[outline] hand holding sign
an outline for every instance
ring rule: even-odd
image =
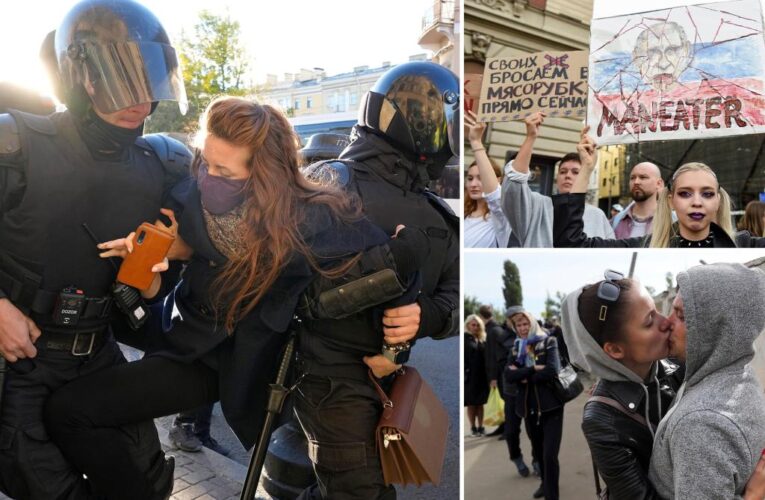
[[[579,153],[581,168],[575,180],[571,190],[571,194],[578,193],[586,193],[591,175],[595,167],[597,160],[597,144],[588,134],[590,127],[586,126],[581,130],[580,141],[577,145],[577,152]]]
[[[482,147],[482,138],[487,126],[484,122],[479,122],[475,113],[469,110],[465,114],[464,122],[465,124],[465,132],[473,149]]]
[[[536,112],[529,116],[524,120],[526,128],[526,136],[532,138],[537,138],[539,134],[539,131],[547,115],[542,112]]]

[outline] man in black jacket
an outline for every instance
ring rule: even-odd
[[[301,498],[395,498],[395,488],[384,483],[374,433],[383,406],[367,375],[367,365],[378,378],[389,375],[408,358],[410,348],[418,337],[444,338],[456,334],[459,320],[459,222],[445,203],[427,189],[429,181],[439,176],[450,157],[459,152],[459,83],[457,77],[447,69],[432,63],[408,63],[394,67],[382,76],[363,100],[351,143],[335,161],[313,165],[311,175],[332,175],[346,190],[359,194],[366,217],[390,234],[396,234],[399,225],[426,235],[429,242],[429,252],[410,282],[403,284],[407,291],[401,299],[379,310],[369,309],[361,313],[329,320],[307,320],[299,336],[299,354],[303,377],[295,402],[296,414],[309,441],[309,452],[318,480],[318,486],[304,492]],[[423,257],[412,255],[412,263]],[[384,388],[390,381],[386,379],[382,381]]]
[[[493,317],[493,309],[491,305],[481,305],[478,310],[479,316],[483,319],[486,333],[486,373],[491,387],[498,387],[501,394],[503,383],[502,371],[507,357],[507,349],[500,343],[500,339],[504,337],[503,331],[503,327],[496,322]],[[503,423],[494,431],[487,436],[502,436],[501,439],[504,439],[504,432],[505,424]]]

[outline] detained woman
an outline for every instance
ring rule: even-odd
[[[661,192],[651,234],[645,236],[622,239],[609,239],[590,237],[584,233],[583,214],[588,183],[597,161],[596,143],[587,135],[589,127],[584,127],[578,147],[582,168],[570,193],[554,197],[554,246],[559,247],[640,247],[663,248],[712,248],[765,247],[765,238],[753,235],[746,231],[734,232],[731,221],[731,203],[727,192],[721,187],[713,170],[703,163],[695,162],[685,164],[676,170],[668,184]],[[677,221],[673,223],[672,212],[676,213]]]
[[[654,445],[661,419],[668,414],[673,399],[682,382],[683,370],[665,359],[676,354],[678,341],[673,344],[671,321],[660,314],[647,290],[636,280],[623,278],[622,274],[606,270],[605,280],[585,286],[567,295],[562,304],[563,331],[572,364],[599,378],[584,409],[582,427],[598,474],[606,483],[607,498],[625,500],[673,498],[662,493],[649,478],[649,468]],[[761,472],[750,483],[745,498],[760,499],[765,495],[765,475]],[[681,494],[678,498],[717,498]],[[706,457],[707,450],[697,457]],[[707,441],[700,446],[711,447]],[[719,498],[734,498],[730,495]],[[744,477],[749,477],[751,469]]]
[[[384,245],[394,257],[407,255],[397,273],[412,273],[418,264],[416,248],[428,248],[427,239],[422,233],[401,228],[395,241],[361,217],[359,205],[337,188],[307,181],[298,168],[298,141],[290,124],[279,110],[240,98],[224,97],[213,100],[204,113],[198,138],[199,149],[192,167],[194,176],[174,189],[172,196],[178,221],[178,245],[171,250],[174,256],[190,259],[178,288],[166,299],[159,351],[141,359],[68,385],[52,395],[46,408],[47,428],[68,459],[91,480],[97,493],[113,498],[137,498],[128,491],[114,489],[112,478],[117,474],[141,485],[147,473],[129,457],[114,454],[109,445],[117,424],[167,415],[220,400],[224,416],[245,448],[250,448],[259,437],[267,400],[267,384],[273,381],[281,351],[302,293],[316,277],[337,278],[353,268],[361,257],[360,251]],[[132,249],[131,237],[99,245],[104,257],[123,256]],[[159,273],[150,289],[143,292],[147,297],[157,292],[161,279]],[[155,272],[167,268],[167,262],[155,266]],[[180,314],[169,319],[174,307]]]
[[[515,410],[517,415],[524,419],[526,430],[532,444],[532,454],[540,463],[542,484],[532,496],[549,500],[557,500],[559,496],[559,476],[560,470],[558,458],[562,436],[564,403],[558,399],[551,384],[560,370],[560,357],[556,338],[547,334],[529,312],[522,311],[513,315],[510,319],[518,336],[513,345],[504,374],[506,387],[510,384],[517,384],[518,391]]]

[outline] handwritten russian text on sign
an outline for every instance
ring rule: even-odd
[[[521,119],[537,111],[544,111],[550,116],[584,117],[586,111],[588,62],[586,51],[568,51],[566,52],[545,52],[530,54],[518,57],[500,57],[487,60],[485,67],[480,97],[479,116],[480,121],[505,121]]]
[[[740,0],[666,9],[658,11],[593,20],[591,31],[590,69],[588,119],[592,134],[600,145],[627,143],[650,140],[689,139],[765,132],[765,86],[762,79],[765,74],[765,47],[760,2],[756,0]]]

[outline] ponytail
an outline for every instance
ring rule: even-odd
[[[669,188],[665,187],[660,191],[656,213],[653,220],[651,241],[650,248],[668,248],[671,240],[675,235],[675,230],[672,219],[672,209],[669,202],[670,194]]]
[[[721,186],[719,190],[720,198],[720,202],[718,210],[716,214],[716,222],[735,242],[735,236],[731,221],[731,204],[729,195]]]

